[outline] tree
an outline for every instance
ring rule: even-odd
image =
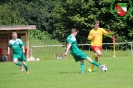
[[[51,25],[52,27],[51,21],[52,23],[51,14],[52,9],[53,11],[54,6],[56,3],[56,1],[54,0],[20,0],[22,1],[15,0],[11,0],[10,5],[11,6],[13,10],[17,8],[19,11],[21,15],[21,17],[22,17],[26,20],[28,24],[33,24],[38,26],[36,27],[42,31],[48,31],[50,33],[52,30]]]
[[[79,29],[80,33],[78,36],[77,35],[79,43],[88,43],[87,37],[89,32],[93,27],[93,24],[94,20],[99,20],[100,22],[100,27],[105,28],[110,28],[112,32],[111,34],[112,34],[116,35],[117,39],[117,42],[121,42],[132,41],[133,31],[131,25],[133,22],[133,16],[131,13],[130,17],[127,18],[127,20],[119,20],[114,17],[112,13],[111,15],[110,8],[111,0],[96,0],[98,1],[90,0],[64,0],[66,1],[62,1],[62,3],[59,3],[53,11],[52,14],[54,21],[54,28],[53,35],[54,37],[60,39],[58,40],[64,41],[65,37],[69,34],[72,27],[77,27],[75,28]],[[112,42],[112,39],[110,35],[110,38],[108,38],[104,39],[104,42]]]
[[[0,19],[0,25],[15,25],[26,24],[26,21],[21,17],[20,16],[19,12],[16,10],[13,11],[9,8],[11,7],[6,4],[2,4],[1,6],[0,4],[0,17],[1,21]]]

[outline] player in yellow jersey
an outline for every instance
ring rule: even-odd
[[[92,49],[94,52],[94,54],[92,58],[95,59],[96,62],[98,62],[102,53],[102,43],[103,35],[109,35],[110,33],[110,29],[109,29],[106,31],[102,28],[99,27],[99,21],[95,21],[94,23],[94,27],[90,32],[88,36],[88,40],[91,40],[91,45]],[[94,67],[94,65],[91,65],[88,70],[88,72],[92,72],[92,70]]]

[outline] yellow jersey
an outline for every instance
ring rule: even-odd
[[[109,35],[110,32],[105,31],[103,28],[98,28],[97,30],[93,29],[91,30],[88,36],[88,40],[91,40],[91,45],[94,46],[102,46],[102,42],[103,34],[105,35]],[[93,35],[96,35],[94,38]]]

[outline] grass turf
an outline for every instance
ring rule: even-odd
[[[20,71],[19,67],[13,64],[13,62],[0,62],[0,88],[44,88],[132,88],[133,84],[132,85],[133,73],[133,68],[132,70],[133,64],[132,65],[133,59],[133,57],[114,57],[116,58],[108,57],[102,57],[99,62],[101,63],[105,63],[107,65],[108,69],[109,70],[105,73],[102,72],[98,69],[96,67],[94,68],[92,73],[84,72],[86,73],[82,74],[80,72],[80,67],[79,62],[75,62],[73,59],[61,60],[47,60],[31,62],[27,62],[29,66],[29,68],[30,74],[25,74],[25,71],[23,72]],[[87,70],[90,65],[91,64],[86,61],[85,62],[85,70]]]

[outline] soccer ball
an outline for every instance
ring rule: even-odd
[[[101,67],[101,71],[103,72],[107,72],[107,67],[105,65],[102,69]]]
[[[40,61],[40,59],[38,58],[35,60]]]

